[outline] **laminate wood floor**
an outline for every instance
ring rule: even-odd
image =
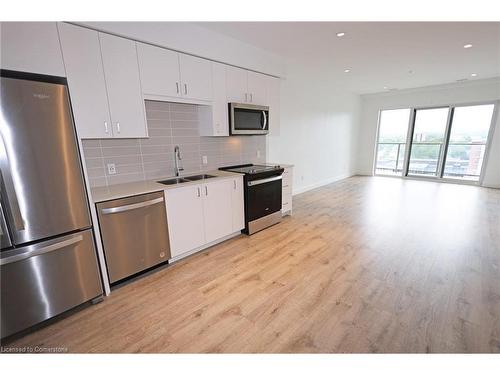
[[[116,289],[101,303],[82,310],[46,327],[12,342],[10,346],[66,347],[70,352],[266,352],[359,352],[433,352],[500,352],[500,190],[457,185],[379,177],[354,177],[294,197],[294,215],[275,226],[250,237],[240,236]]]

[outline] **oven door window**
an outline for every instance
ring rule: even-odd
[[[278,180],[257,185],[249,186],[247,191],[248,195],[247,211],[248,221],[252,221],[270,214],[281,210],[282,200],[282,180]]]
[[[265,116],[267,116],[264,111],[240,108],[234,108],[234,126],[235,130],[265,130],[266,126],[264,128],[265,122]]]

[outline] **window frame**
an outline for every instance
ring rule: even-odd
[[[483,183],[484,175],[490,156],[490,151],[496,124],[499,113],[500,100],[490,100],[488,101],[482,101],[468,102],[444,104],[432,106],[397,106],[380,108],[378,114],[372,170],[372,175],[377,176],[390,177],[417,180],[424,180],[438,182],[481,186]],[[454,113],[455,108],[460,107],[479,106],[482,105],[492,105],[494,106],[486,142],[484,156],[478,181],[446,177],[444,175],[445,165],[448,154],[448,150]],[[417,110],[434,109],[439,108],[449,108],[444,140],[443,145],[438,163],[438,170],[435,176],[428,176],[408,175],[412,143],[414,131]],[[403,168],[402,175],[389,175],[377,173],[377,165],[382,111],[396,110],[400,109],[408,109],[410,110]]]

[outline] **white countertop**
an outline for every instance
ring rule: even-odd
[[[174,176],[159,178],[152,180],[134,182],[119,184],[103,187],[91,188],[91,194],[93,202],[95,203],[137,195],[160,191],[165,190],[174,189],[190,185],[196,185],[221,179],[232,178],[236,176],[242,176],[242,174],[218,170],[211,170],[213,171],[202,172],[190,175],[207,174],[216,176],[218,177],[202,180],[194,181],[171,185],[166,185],[156,182],[158,181],[175,178]],[[180,176],[181,178],[188,177],[188,175],[184,176]]]

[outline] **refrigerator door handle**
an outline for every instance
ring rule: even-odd
[[[71,238],[58,242],[45,246],[26,251],[26,247],[22,248],[16,250],[16,254],[0,259],[0,266],[26,259],[39,255],[54,251],[71,245],[83,241],[83,235],[78,235]]]

